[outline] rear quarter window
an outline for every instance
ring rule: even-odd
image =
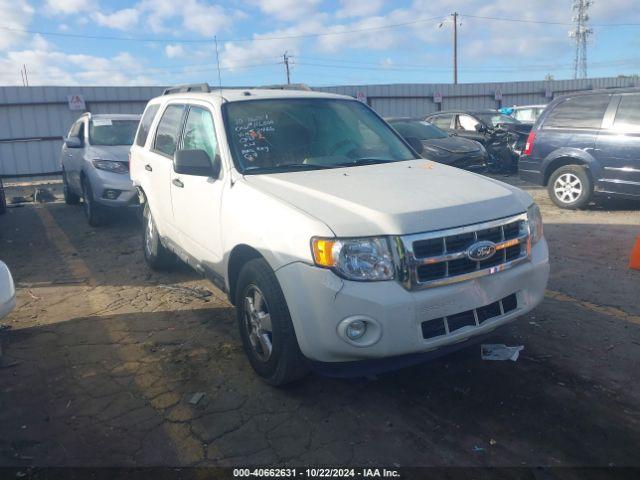
[[[584,95],[570,98],[559,104],[549,113],[543,125],[543,128],[587,128],[596,129],[601,127],[602,121],[610,100],[610,95]]]
[[[139,146],[143,147],[145,144],[148,137],[151,125],[159,108],[160,104],[155,104],[147,107],[141,120],[140,123],[135,143]]]

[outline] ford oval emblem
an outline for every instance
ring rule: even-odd
[[[467,250],[466,254],[469,259],[473,261],[481,261],[486,260],[490,258],[494,255],[496,251],[496,246],[494,242],[488,241],[479,241],[470,246]]]

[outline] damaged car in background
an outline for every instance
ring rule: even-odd
[[[481,173],[486,171],[490,160],[486,148],[479,142],[459,136],[449,134],[432,124],[421,119],[399,117],[401,118],[385,118],[387,122],[406,139],[417,138],[422,144],[423,149],[421,153],[425,157],[440,163]]]
[[[424,119],[449,133],[480,142],[487,150],[491,158],[490,171],[497,172],[512,172],[517,170],[519,156],[525,144],[531,125],[521,123],[514,118],[494,110],[454,111],[440,111],[428,116]]]

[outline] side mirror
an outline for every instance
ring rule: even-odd
[[[479,123],[478,122],[475,126],[475,129],[477,133],[485,133],[487,130],[487,128],[483,125]]]
[[[75,136],[71,136],[64,139],[64,141],[65,145],[69,148],[79,148],[82,146],[82,142],[80,138]]]
[[[422,143],[418,138],[414,137],[406,137],[405,139],[409,144],[418,154],[422,154],[424,150],[424,147]]]
[[[0,319],[6,316],[12,311],[15,305],[15,286],[10,272],[7,266],[0,260]]]
[[[201,149],[196,149],[192,150],[179,150],[175,153],[173,169],[178,174],[218,178],[220,171],[220,157],[216,154],[213,165],[207,152]]]

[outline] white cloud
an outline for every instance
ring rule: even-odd
[[[375,14],[383,7],[383,0],[340,0],[341,8],[336,13],[337,18],[361,17]]]
[[[29,85],[110,85],[157,84],[158,82],[146,75],[140,60],[125,52],[120,53],[112,57],[104,57],[89,55],[64,53],[56,49],[54,45],[36,35],[32,40],[29,49],[10,51],[0,57],[0,84],[11,85],[21,85],[22,81],[19,72],[23,64],[27,66]]]
[[[99,25],[114,29],[124,30],[128,30],[132,28],[137,24],[139,13],[137,9],[133,8],[127,8],[108,14],[103,13],[98,11],[91,14],[91,19]]]
[[[212,36],[229,27],[231,23],[230,16],[223,7],[216,5],[208,5],[195,1],[188,1],[183,4],[183,21],[184,25],[188,31],[194,31],[199,34],[205,36]]]
[[[0,50],[7,48],[25,37],[25,33],[18,31],[26,29],[29,24],[35,10],[26,2],[19,2],[11,0],[0,0],[0,12],[2,12],[2,25],[12,29],[16,29],[15,31],[9,30],[0,30]]]
[[[246,0],[249,5],[256,6],[266,14],[274,17],[279,20],[288,21],[299,19],[303,19],[310,16],[315,12],[316,8],[321,0]]]
[[[51,12],[56,13],[70,14],[79,13],[83,11],[89,10],[92,6],[89,0],[46,0],[45,6],[47,10]]]
[[[174,45],[170,44],[165,47],[165,53],[168,58],[174,58],[181,57],[185,55],[185,51],[182,45]]]

